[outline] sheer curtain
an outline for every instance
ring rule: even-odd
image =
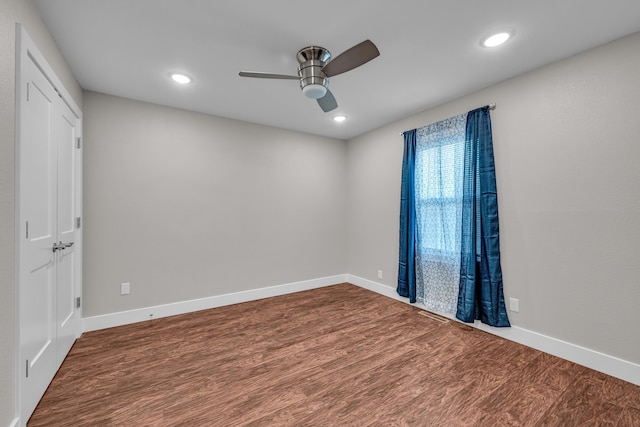
[[[436,312],[454,314],[456,313],[460,275],[461,230],[466,114],[462,114],[418,129],[416,137],[415,170],[416,250],[416,299],[428,309]]]

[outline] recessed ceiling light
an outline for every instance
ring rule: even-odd
[[[186,84],[191,83],[192,79],[188,76],[184,74],[172,72],[169,75],[172,80],[180,84]]]
[[[502,30],[492,34],[482,39],[480,44],[484,47],[495,47],[499,46],[503,44],[511,38],[514,34],[514,30]]]
[[[336,122],[343,122],[348,118],[344,115],[337,115],[333,117],[333,120]]]

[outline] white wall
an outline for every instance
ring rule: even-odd
[[[424,112],[351,140],[348,145],[348,272],[357,276],[377,282],[377,270],[383,269],[385,285],[395,288],[397,276],[399,193],[403,143],[399,132],[422,126],[494,102],[498,107],[492,114],[500,213],[502,261],[505,295],[520,299],[520,313],[509,313],[512,324],[635,363],[640,363],[640,344],[637,328],[640,323],[640,169],[640,77],[640,37],[638,33]]]
[[[93,316],[319,278],[346,273],[346,142],[164,107],[86,91],[84,97],[84,240],[84,316]],[[131,295],[120,296],[121,282],[131,282]]]
[[[25,28],[78,105],[81,105],[82,97],[81,90],[30,0],[1,0],[0,5],[0,236],[0,316],[0,382],[0,426],[10,425],[16,415],[15,377],[16,367],[16,339],[15,332],[16,326],[15,241],[14,237],[15,221],[15,84],[16,50],[15,23],[21,23]]]

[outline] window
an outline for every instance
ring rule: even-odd
[[[417,216],[421,218],[417,223],[423,225],[420,242],[423,250],[435,253],[448,253],[459,252],[461,203],[462,203],[462,159],[464,147],[464,140],[452,142],[448,144],[432,147],[427,144],[422,150],[418,150],[416,158],[416,179],[419,183],[417,188],[416,201]]]
[[[464,166],[464,144],[466,115],[460,115],[419,129],[417,135],[415,170],[416,214],[417,218],[419,250],[435,254],[456,254],[460,252],[460,226],[462,207],[462,190]]]

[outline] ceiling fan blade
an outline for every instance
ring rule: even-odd
[[[325,65],[322,70],[328,77],[330,77],[349,71],[364,64],[380,55],[380,53],[374,43],[369,40],[366,40],[350,48],[337,56]]]
[[[300,80],[299,76],[276,74],[260,72],[247,72],[241,71],[238,76],[245,77],[259,78],[276,79],[281,79]]]
[[[328,112],[333,110],[337,108],[338,106],[337,102],[335,98],[332,93],[331,93],[328,89],[326,93],[322,98],[318,98],[317,101],[319,105],[324,112]]]

